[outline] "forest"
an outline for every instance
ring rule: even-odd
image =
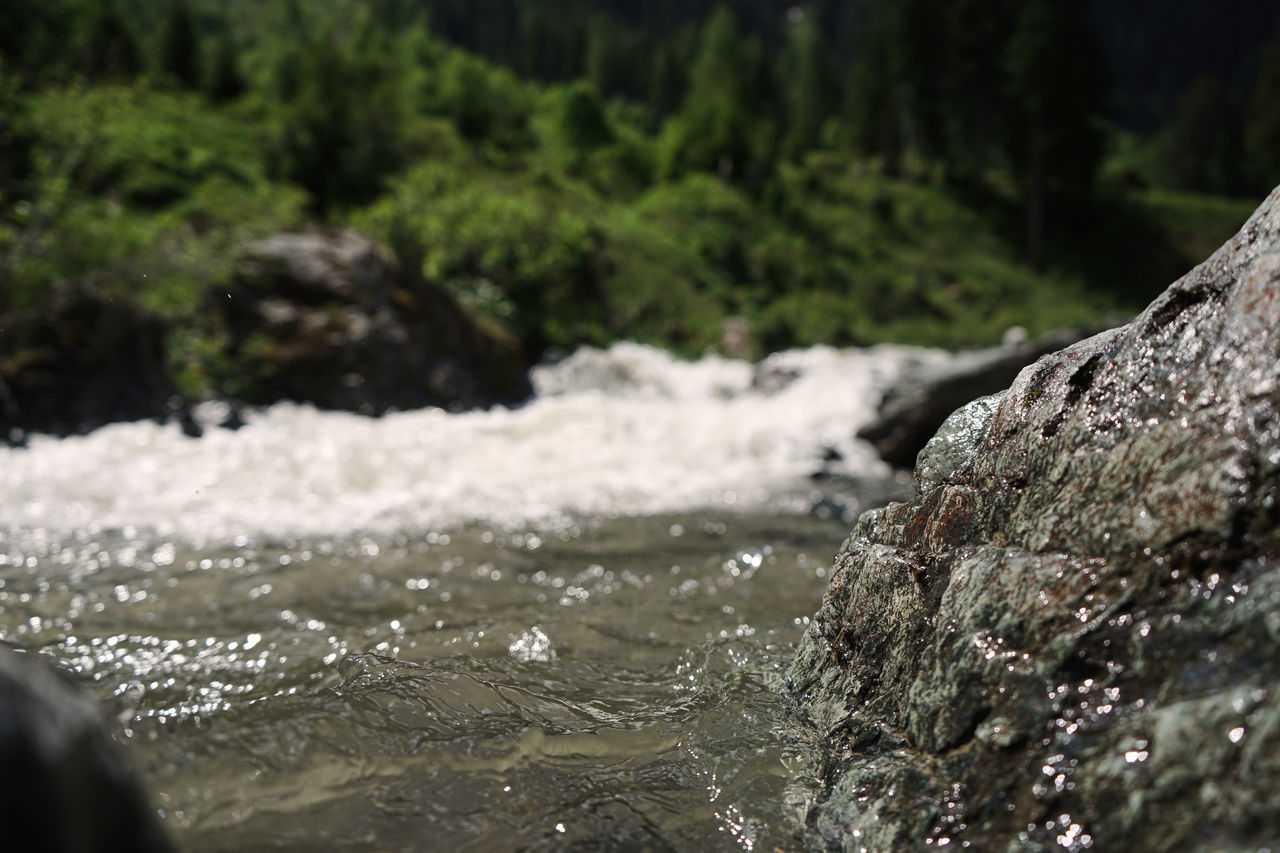
[[[36,308],[65,287],[86,287],[138,305],[166,323],[166,364],[183,395],[220,392],[220,338],[204,307],[246,244],[280,230],[315,224],[356,227],[389,247],[414,274],[449,291],[481,321],[517,339],[529,361],[626,338],[693,355],[717,348],[728,317],[749,324],[752,355],[810,344],[860,345],[893,341],[960,347],[992,343],[1013,325],[1035,334],[1066,324],[1095,325],[1127,316],[1229,236],[1280,177],[1280,10],[1267,3],[1097,4],[1036,0],[633,2],[469,0],[9,0],[0,33],[0,313]]]

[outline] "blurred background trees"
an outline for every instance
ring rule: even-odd
[[[715,345],[727,315],[749,319],[759,351],[798,344],[904,340],[954,345],[990,342],[1012,323],[1038,329],[1134,309],[1228,235],[1280,177],[1280,6],[1261,0],[1181,3],[1032,0],[690,0],[522,2],[506,0],[280,0],[11,0],[0,33],[0,309],[35,303],[71,281],[138,299],[185,330],[198,320],[201,294],[222,277],[244,242],[278,228],[311,222],[358,225],[390,245],[423,276],[451,289],[477,313],[520,336],[531,354],[631,336],[694,353]],[[183,333],[175,364],[202,345]]]

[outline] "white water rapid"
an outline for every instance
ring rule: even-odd
[[[605,351],[585,348],[557,364],[535,369],[536,398],[520,408],[452,414],[432,409],[369,418],[286,403],[246,415],[247,425],[238,431],[211,428],[201,439],[186,438],[175,424],[132,423],[109,426],[84,437],[62,439],[34,436],[26,449],[0,449],[0,527],[61,538],[82,531],[126,531],[203,542],[439,530],[474,521],[504,527],[550,524],[567,517],[673,513],[705,508],[768,510],[806,494],[806,476],[819,468],[825,448],[835,448],[849,473],[875,475],[886,470],[870,448],[852,436],[872,415],[883,392],[909,361],[946,359],[944,353],[897,346],[848,351],[819,347],[776,354],[760,366],[713,356],[687,363],[654,348],[622,342]],[[752,383],[756,374],[795,379],[774,382]]]

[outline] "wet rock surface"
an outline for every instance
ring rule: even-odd
[[[377,414],[390,409],[411,409],[430,405],[455,410],[522,401],[532,393],[519,343],[474,321],[448,293],[405,273],[390,252],[358,232],[342,229],[314,229],[275,235],[252,246],[240,260],[231,285],[212,290],[212,301],[227,330],[229,366],[226,395],[256,405],[284,398],[330,408]]]
[[[164,369],[164,328],[162,322],[123,298],[105,296],[86,286],[70,286],[55,294],[45,306],[14,311],[0,317],[0,441],[20,443],[27,432],[36,431],[63,435],[84,433],[107,423],[163,416],[174,391]]]
[[[961,353],[946,363],[920,362],[908,368],[881,401],[876,419],[858,431],[858,437],[871,443],[885,460],[896,467],[909,469],[915,465],[917,455],[953,411],[978,397],[1006,389],[1025,366],[1050,353],[1055,352],[1100,330],[1096,329],[1060,329],[1034,341],[1012,340],[1000,346]]]
[[[1257,850],[1280,838],[1280,473],[1280,198],[1276,190],[1232,241],[1166,291],[1132,323],[1070,346],[1023,369],[1006,392],[973,402],[952,415],[918,458],[914,499],[864,514],[837,559],[833,579],[789,672],[803,721],[828,748],[823,794],[808,816],[813,847],[873,851],[949,846],[985,850]]]
[[[157,853],[174,849],[163,832],[142,791],[111,738],[95,704],[80,693],[69,680],[26,655],[0,649],[0,805],[0,829],[5,850],[46,851],[50,853]]]

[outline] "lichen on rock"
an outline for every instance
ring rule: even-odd
[[[1280,189],[1276,190],[1229,243],[1169,288],[1133,322],[1050,354],[1022,370],[1008,391],[970,403],[953,414],[917,458],[915,498],[865,515],[837,558],[830,587],[789,672],[802,720],[826,739],[825,791],[808,816],[815,846],[854,850],[918,849],[943,843],[980,849],[1256,849],[1280,839],[1280,507]]]

